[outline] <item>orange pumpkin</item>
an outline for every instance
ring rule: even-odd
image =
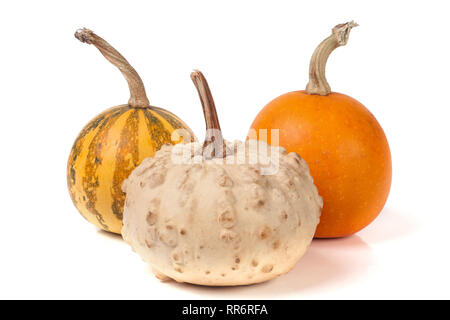
[[[383,130],[373,115],[361,103],[346,95],[338,93],[332,93],[325,77],[325,66],[328,56],[334,49],[347,43],[349,32],[357,24],[350,22],[335,27],[331,36],[321,43],[312,56],[310,68],[310,80],[305,90],[287,93],[273,100],[258,114],[251,127],[249,138],[255,133],[257,138],[263,138],[259,134],[259,129],[279,129],[279,144],[285,147],[288,152],[296,152],[308,162],[312,176],[324,201],[324,206],[315,237],[322,238],[340,237],[350,235],[364,228],[374,220],[383,208],[390,190],[392,170],[390,149]],[[272,143],[268,134],[268,143]]]

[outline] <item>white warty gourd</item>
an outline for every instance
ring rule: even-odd
[[[163,146],[153,157],[145,159],[132,173],[122,186],[126,196],[122,233],[124,239],[152,268],[156,276],[163,280],[170,278],[180,282],[214,286],[226,286],[252,284],[269,280],[289,271],[304,254],[311,242],[318,224],[323,203],[304,160],[295,153],[286,154],[285,148],[270,146],[263,142],[252,140],[245,142],[226,143],[222,154],[216,151],[211,154],[205,151],[207,147],[215,146],[221,139],[208,139],[208,134],[205,144],[194,143]],[[220,131],[214,104],[205,79],[199,71],[194,71],[191,76],[198,89],[208,128]],[[276,164],[278,169],[272,174],[261,174],[268,165],[274,165],[273,159],[277,159]],[[257,150],[269,150],[262,154]],[[256,163],[250,159],[259,159]]]

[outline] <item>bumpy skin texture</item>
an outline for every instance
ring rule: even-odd
[[[132,173],[122,186],[126,196],[122,233],[123,237],[142,258],[151,265],[157,277],[161,279],[171,278],[177,281],[211,286],[243,285],[266,281],[289,271],[305,252],[312,239],[320,217],[322,201],[310,175],[306,162],[293,152],[287,155],[284,148],[270,147],[271,154],[279,154],[279,170],[274,175],[261,175],[259,170],[265,162],[250,164],[249,157],[254,156],[248,148],[248,143],[237,142],[228,145],[230,152],[225,159],[205,160],[201,154],[201,144],[195,143],[164,146],[156,154],[154,158],[147,158]],[[172,160],[172,150],[177,157],[184,153],[185,164],[175,164]],[[226,163],[240,158],[242,163]],[[252,141],[263,147],[268,144]]]

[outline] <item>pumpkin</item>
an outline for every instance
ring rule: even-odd
[[[119,52],[112,47],[104,40],[88,29],[80,29],[75,34],[76,38],[85,43],[92,44],[114,65],[122,72],[128,83],[131,95],[128,104],[117,106],[109,109],[98,115],[83,128],[76,139],[71,150],[67,167],[67,177],[68,187],[72,201],[83,217],[96,226],[107,231],[120,234],[125,196],[121,189],[122,182],[143,159],[153,156],[164,143],[189,142],[195,139],[194,135],[185,123],[169,111],[149,105],[142,81],[137,73]],[[183,136],[172,135],[177,128],[185,132],[177,131]]]
[[[126,196],[122,233],[124,239],[153,269],[156,276],[163,280],[170,278],[182,282],[214,286],[251,284],[269,280],[289,271],[306,251],[312,239],[319,220],[322,203],[304,160],[294,153],[287,154],[284,148],[269,146],[263,142],[254,141],[229,143],[223,140],[213,100],[205,78],[198,70],[191,75],[201,98],[207,129],[205,143],[194,143],[163,146],[153,158],[147,158],[132,173],[122,186]]]
[[[255,135],[260,138],[259,129],[279,129],[279,143],[289,151],[296,152],[307,161],[314,180],[324,201],[324,205],[320,223],[316,231],[315,237],[321,238],[340,237],[350,235],[364,228],[374,220],[383,208],[388,196],[391,183],[392,169],[390,149],[383,129],[369,110],[356,100],[346,95],[332,92],[325,76],[325,67],[328,57],[333,50],[347,43],[350,31],[357,24],[350,22],[345,24],[338,25],[332,30],[332,34],[319,45],[313,54],[310,65],[310,79],[305,91],[291,92],[280,96],[267,104],[257,116],[251,126],[249,137]]]

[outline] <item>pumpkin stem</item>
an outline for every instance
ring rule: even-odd
[[[316,49],[313,54],[310,62],[309,79],[306,89],[306,93],[311,94],[315,94],[324,96],[331,93],[331,89],[326,79],[325,71],[327,60],[332,51],[341,46],[346,45],[352,28],[359,25],[353,21],[347,23],[338,25],[333,28],[330,36],[320,43],[320,44]]]
[[[220,126],[213,98],[209,87],[205,77],[200,71],[194,70],[191,74],[191,78],[198,92],[201,102],[206,125],[206,131],[205,140],[203,146],[204,156],[207,158],[222,158],[226,156],[227,152]]]
[[[104,57],[120,70],[128,83],[130,94],[130,98],[128,104],[133,107],[145,108],[149,106],[149,101],[147,97],[143,83],[140,77],[133,67],[128,62],[122,55],[107,42],[92,31],[85,28],[76,30],[75,37],[83,43],[92,44],[102,53]]]

